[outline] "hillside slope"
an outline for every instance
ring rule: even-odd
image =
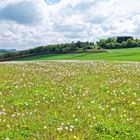
[[[131,48],[129,49],[118,49],[110,50],[109,52],[95,53],[85,53],[69,54],[50,54],[46,55],[34,56],[25,58],[17,59],[20,60],[28,61],[37,60],[107,60],[128,61],[140,61],[140,48]]]

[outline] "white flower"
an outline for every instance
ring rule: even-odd
[[[15,117],[17,115],[14,114],[12,115],[11,116],[11,117]]]
[[[130,118],[128,119],[131,121],[134,119]]]
[[[70,125],[70,128],[74,128],[74,125]]]
[[[92,102],[91,100],[91,104],[95,102],[94,99]]]
[[[77,122],[78,120],[76,117],[75,121]]]
[[[66,125],[65,129],[68,130],[68,127]]]
[[[10,128],[10,125],[7,125],[8,128]]]
[[[121,91],[121,95],[124,95],[126,93],[122,92]]]
[[[113,108],[111,108],[111,111],[115,111],[115,109]]]
[[[56,129],[59,131],[62,131],[64,129],[61,127]]]
[[[64,126],[64,123],[61,123],[62,126]]]
[[[30,116],[31,115],[34,113],[30,112]]]
[[[135,105],[136,105],[136,103],[134,101],[130,104]]]
[[[80,109],[82,107],[79,106],[76,108]]]

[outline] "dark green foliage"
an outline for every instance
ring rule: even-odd
[[[119,36],[121,37],[117,37],[116,40],[118,43],[126,42],[128,39],[133,40],[133,37],[129,36]]]
[[[107,49],[114,49],[125,48],[129,48],[140,47],[140,40],[139,39],[135,39],[135,40],[131,37],[119,37],[117,38],[109,38],[105,40],[106,39],[101,39],[101,40],[97,42],[97,44],[100,48]]]
[[[6,53],[2,55],[0,55],[0,59],[7,58],[11,58],[23,56],[23,57],[26,56],[30,56],[42,54],[48,54],[53,53],[51,54],[59,53],[63,53],[74,52],[79,50],[83,50],[92,49],[94,48],[94,42],[83,42],[79,41],[75,43],[76,42],[74,42],[63,44],[58,44],[54,45],[42,46],[27,50],[25,50],[17,52],[12,52]]]

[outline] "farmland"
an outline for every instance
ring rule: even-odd
[[[117,49],[109,50],[108,52],[96,53],[85,53],[69,54],[53,54],[41,55],[29,57],[18,59],[21,60],[27,61],[36,60],[105,60],[122,61],[140,61],[140,48],[131,48],[127,49]]]
[[[139,106],[140,98],[140,62],[123,62],[101,61],[33,61],[31,62],[14,62],[0,63],[0,135],[0,139],[5,140],[60,140],[81,140],[85,139],[90,140],[106,140],[110,139],[119,140],[139,140],[140,136],[139,132],[140,128],[140,104]],[[129,56],[127,60],[133,57]]]

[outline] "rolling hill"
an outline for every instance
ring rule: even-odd
[[[131,48],[127,49],[117,49],[109,50],[108,52],[94,53],[84,53],[68,54],[51,54],[41,55],[29,57],[19,59],[17,60],[24,61],[41,60],[106,60],[123,61],[140,61],[140,48]]]

